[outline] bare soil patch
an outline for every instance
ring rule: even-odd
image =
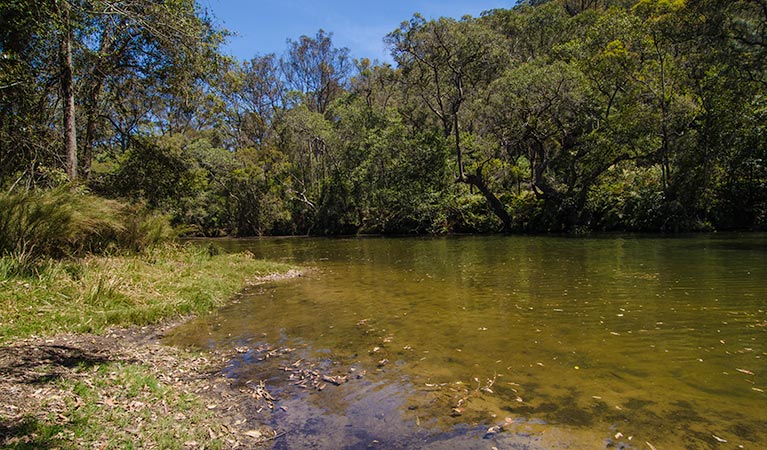
[[[191,427],[202,427],[209,438],[206,442],[188,441],[179,446],[186,448],[207,448],[212,443],[221,448],[248,448],[265,443],[276,437],[279,433],[262,425],[261,413],[271,405],[270,396],[261,385],[234,387],[232,381],[222,376],[220,371],[233,357],[233,353],[219,352],[194,353],[160,344],[159,338],[179,322],[156,326],[111,329],[104,335],[78,334],[62,334],[50,337],[24,339],[0,348],[0,446],[28,446],[36,442],[36,436],[30,436],[29,421],[52,422],[63,430],[55,437],[54,442],[76,447],[87,443],[99,449],[99,442],[79,442],[74,434],[66,431],[72,410],[81,407],[83,400],[69,387],[73,380],[92,387],[99,367],[110,364],[138,365],[178,395],[190,395],[201,399],[207,419],[205,423],[200,423],[188,413],[168,410],[165,399],[146,397],[137,400],[103,392],[98,402],[106,415],[111,408],[129,411],[138,407],[151,409],[153,416],[175,416],[172,427],[178,427],[177,435]],[[135,431],[140,432],[140,422]]]

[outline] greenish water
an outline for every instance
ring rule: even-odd
[[[170,343],[207,347],[270,344],[298,348],[286,359],[315,361],[326,371],[367,371],[364,377],[320,391],[291,389],[275,364],[261,363],[252,351],[232,363],[230,376],[243,380],[264,379],[279,399],[274,424],[294,430],[275,442],[275,448],[484,448],[740,448],[767,448],[767,234],[744,234],[672,238],[621,236],[589,238],[495,237],[230,240],[216,243],[228,250],[249,250],[258,257],[295,263],[309,269],[303,277],[263,284],[247,292],[234,304],[182,327],[167,339]],[[506,423],[503,433],[485,435],[488,426]]]

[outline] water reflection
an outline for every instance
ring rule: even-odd
[[[767,312],[767,236],[755,235],[718,235],[681,238],[620,237],[577,239],[542,237],[479,237],[412,239],[288,239],[221,242],[229,250],[247,249],[259,256],[313,267],[303,278],[256,287],[231,306],[180,329],[171,342],[211,347],[263,342],[300,348],[301,357],[356,368],[369,374],[359,382],[296,397],[282,420],[291,423],[315,417],[317,436],[329,436],[337,424],[342,431],[318,447],[333,448],[341,442],[351,448],[385,440],[393,448],[449,446],[489,448],[486,429],[501,422],[507,431],[489,437],[493,443],[538,448],[602,448],[607,445],[642,447],[647,441],[659,448],[707,448],[727,440],[729,445],[753,448],[767,441]],[[242,363],[231,376],[265,379],[263,366]],[[310,440],[295,438],[288,448],[305,448]]]

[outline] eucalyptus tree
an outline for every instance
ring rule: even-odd
[[[514,8],[506,10],[502,9],[490,11],[481,18],[482,22],[504,36],[508,43],[508,50],[512,59],[518,64],[549,56],[555,47],[562,44],[575,37],[578,31],[566,10],[560,2],[550,1],[536,6],[525,3],[521,3]]]
[[[388,64],[382,64],[372,63],[366,58],[359,60],[355,60],[356,70],[356,74],[350,81],[350,91],[356,96],[364,97],[366,106],[371,110],[385,110],[396,105],[398,101],[398,88],[397,84],[398,72]]]
[[[313,38],[305,35],[300,37],[298,41],[288,40],[288,50],[285,57],[281,61],[282,69],[288,88],[299,92],[303,95],[310,110],[324,114],[331,102],[338,97],[345,91],[354,66],[349,54],[349,48],[335,48],[332,41],[332,34],[320,29]]]
[[[274,133],[275,121],[284,104],[286,93],[285,81],[281,76],[279,61],[274,54],[253,57],[249,60],[241,62],[232,61],[218,76],[212,87],[221,103],[217,110],[223,117],[222,131],[229,135],[230,139],[227,145],[234,149],[265,144]]]
[[[679,162],[680,166],[675,181],[678,193],[686,196],[685,203],[696,205],[701,215],[709,220],[718,228],[748,227],[763,228],[767,225],[767,147],[765,124],[765,88],[767,81],[767,4],[762,0],[738,0],[724,3],[712,0],[702,0],[685,4],[676,16],[675,39],[687,43],[685,50],[686,68],[700,103],[700,112],[696,121],[696,144]]]
[[[138,81],[151,87],[150,97],[144,97],[144,102],[163,102],[164,106],[155,105],[151,114],[161,113],[170,118],[169,110],[180,111],[193,98],[191,91],[210,68],[208,63],[215,59],[223,34],[215,29],[212,23],[192,0],[167,1],[159,2],[147,0],[47,0],[40,2],[3,2],[0,6],[6,31],[0,36],[3,59],[16,61],[29,76],[24,82],[34,84],[40,93],[38,107],[49,110],[48,115],[61,117],[60,130],[64,143],[61,153],[69,180],[74,180],[81,174],[88,178],[95,143],[100,140],[108,143],[126,127],[119,127],[119,111],[111,106],[137,91],[130,92],[123,89]],[[24,144],[10,136],[10,142],[3,143],[10,153],[22,151]],[[20,119],[20,115],[11,115],[8,119],[11,123]],[[12,109],[3,97],[3,109]],[[145,116],[145,125],[155,120]],[[84,125],[77,126],[76,119],[84,120]],[[109,130],[110,121],[117,129]]]
[[[402,88],[409,99],[425,106],[436,120],[445,138],[452,138],[455,161],[456,181],[477,187],[486,199],[491,210],[500,220],[507,231],[511,226],[511,219],[505,207],[488,185],[482,171],[486,158],[481,155],[466,154],[462,144],[462,134],[469,130],[462,129],[462,119],[466,114],[463,108],[467,101],[479,95],[508,64],[508,53],[501,36],[472,18],[466,17],[459,21],[447,18],[427,21],[417,13],[411,20],[401,24],[400,28],[387,35],[386,39],[401,73]]]
[[[54,113],[55,107],[57,73],[53,62],[59,60],[59,51],[55,41],[50,36],[52,27],[48,22],[54,11],[51,2],[43,2],[35,7],[32,2],[7,2],[0,2],[0,185],[16,185],[20,183],[32,183],[40,177],[35,175],[53,166],[63,167],[62,153],[59,145],[61,134],[56,135],[53,130],[60,130],[60,122]]]
[[[121,125],[126,120],[121,107],[111,107],[124,103],[126,94],[136,97],[132,102],[142,104],[145,110],[140,125],[145,133],[160,133],[180,132],[189,127],[194,127],[205,85],[218,70],[221,59],[218,50],[227,33],[217,30],[209,17],[193,0],[154,2],[143,0],[119,1],[106,0],[89,8],[93,22],[83,40],[92,44],[83,47],[81,64],[83,69],[82,80],[87,121],[83,171],[87,177],[95,142],[99,138],[108,145],[115,135],[120,135],[127,130]],[[127,119],[131,121],[136,114],[129,114]]]

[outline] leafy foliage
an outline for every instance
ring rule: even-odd
[[[351,50],[333,46],[332,34],[323,30],[288,41],[284,56],[262,55],[240,63],[219,55],[219,46],[226,36],[194,2],[100,1],[91,4],[69,0],[63,3],[43,2],[39,9],[24,1],[2,3],[0,98],[0,185],[9,189],[59,186],[72,177],[64,142],[64,68],[74,70],[79,173],[91,190],[109,198],[126,198],[170,215],[174,223],[202,235],[318,234],[624,230],[661,231],[764,228],[767,224],[767,141],[764,87],[767,77],[764,3],[755,1],[597,0],[523,1],[512,8],[489,11],[478,18],[428,20],[417,14],[386,36],[396,65],[351,60]],[[72,67],[58,56],[67,29],[72,32]],[[70,15],[56,5],[71,5]]]

